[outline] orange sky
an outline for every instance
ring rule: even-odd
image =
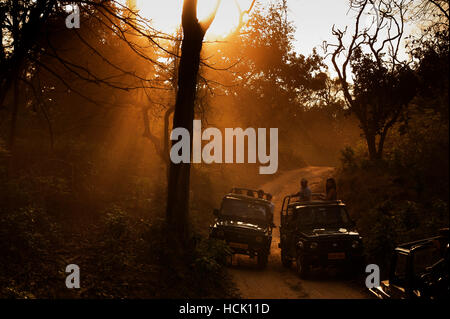
[[[349,0],[287,0],[289,17],[293,22],[296,28],[295,39],[295,47],[296,51],[303,54],[307,54],[311,53],[313,48],[321,46],[324,40],[331,42],[335,40],[331,33],[331,29],[334,24],[338,27],[353,26],[355,12],[349,12]],[[162,29],[166,32],[174,32],[181,20],[181,10],[183,0],[137,0],[137,4],[140,9],[140,14],[152,20],[156,27]],[[207,39],[211,40],[227,33],[236,26],[238,17],[238,11],[233,0],[223,0],[215,20],[207,34]],[[211,11],[215,4],[216,0],[198,0],[198,14],[200,19],[205,16]],[[252,0],[237,0],[243,10],[247,9]],[[267,3],[271,0],[257,0],[262,3]],[[323,55],[323,51],[319,47],[318,52]]]

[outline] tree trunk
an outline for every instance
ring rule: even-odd
[[[200,59],[200,54],[203,42],[204,32],[196,16],[197,0],[184,0],[182,20],[183,31],[182,50],[178,74],[178,89],[176,98],[173,122],[173,128],[182,127],[187,129],[190,134],[190,143],[192,149],[192,140],[195,96]],[[189,236],[189,194],[190,172],[190,163],[183,163],[175,164],[170,161],[169,173],[166,217],[169,230],[174,239],[178,239],[181,244],[187,243]],[[172,145],[177,142],[175,140]]]
[[[370,160],[374,160],[378,159],[378,154],[376,144],[376,136],[373,134],[369,133],[365,133],[366,140],[368,148],[369,156]]]
[[[174,111],[174,107],[172,107],[166,111],[164,115],[164,121],[163,144],[164,142],[163,148],[163,152],[165,157],[166,169],[166,179],[168,182],[169,178],[170,161],[169,152],[170,139],[169,132],[169,120],[171,115]]]
[[[388,127],[385,127],[382,132],[381,131],[380,138],[378,143],[377,158],[378,159],[382,159],[383,151],[384,147],[384,143],[388,132]]]
[[[16,132],[17,118],[19,106],[19,79],[17,75],[14,80],[13,95],[13,101],[11,113],[11,120],[9,136],[8,141],[8,146],[10,151],[13,152],[13,150],[15,142]]]

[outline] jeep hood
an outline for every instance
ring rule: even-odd
[[[359,237],[359,233],[355,231],[344,228],[336,228],[332,229],[322,229],[302,230],[301,232],[304,236],[311,237],[323,238],[330,237]]]
[[[253,223],[250,223],[242,221],[224,220],[218,220],[215,224],[215,226],[220,227],[227,227],[238,228],[242,229],[258,231],[263,232],[265,231],[265,228]]]

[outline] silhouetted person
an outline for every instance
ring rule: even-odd
[[[301,181],[300,186],[300,192],[294,195],[299,196],[299,201],[310,201],[311,199],[311,191],[309,187],[308,186],[308,182],[304,177]]]
[[[326,200],[337,200],[337,194],[336,183],[334,179],[332,178],[328,178],[326,181]]]
[[[262,190],[258,190],[257,195],[258,193],[258,198],[263,199],[264,195],[264,191]]]

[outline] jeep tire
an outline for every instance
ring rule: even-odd
[[[304,279],[308,277],[310,270],[310,266],[306,261],[306,260],[302,254],[297,254],[296,263],[296,269],[299,276],[299,277]]]
[[[290,257],[288,256],[287,255],[284,249],[281,249],[281,261],[283,266],[287,268],[290,268],[292,264],[292,261]]]
[[[268,261],[268,254],[265,252],[259,252],[257,256],[257,262],[258,266],[260,269],[264,269],[267,265]]]

